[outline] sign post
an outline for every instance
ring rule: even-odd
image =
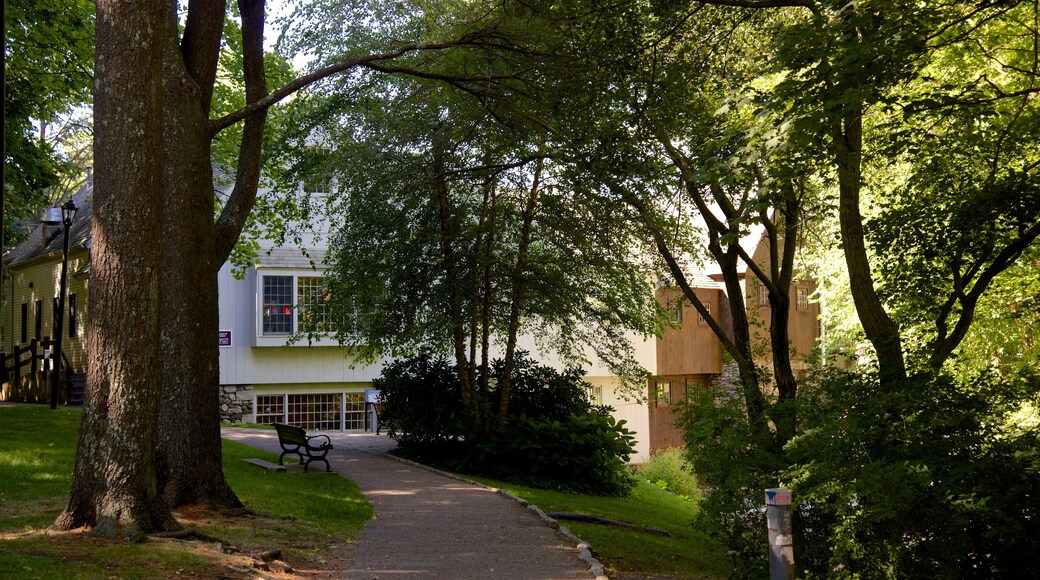
[[[777,488],[765,489],[769,548],[770,580],[794,580],[794,561],[792,519],[790,507],[791,503],[791,493],[788,489]]]

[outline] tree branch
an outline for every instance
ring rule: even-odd
[[[216,256],[218,264],[224,264],[238,240],[243,227],[254,204],[259,182],[263,135],[266,119],[266,107],[246,119],[239,154],[234,188],[216,223]],[[243,67],[247,103],[257,103],[268,95],[264,64],[263,39],[264,35],[264,0],[238,0],[242,21]]]
[[[371,67],[374,63],[394,59],[409,53],[421,51],[446,49],[473,45],[472,35],[451,41],[440,43],[409,43],[389,52],[369,54],[339,62],[298,78],[275,90],[261,99],[223,117],[210,121],[210,130],[212,135],[260,111],[268,108],[307,86],[332,75],[361,66]],[[487,80],[487,76],[482,78],[473,80]]]
[[[226,0],[189,0],[185,25],[180,47],[186,70],[199,88],[201,105],[204,112],[209,111],[218,64],[221,41],[225,18]]]

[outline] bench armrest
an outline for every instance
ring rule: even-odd
[[[323,434],[318,434],[320,435],[307,436],[308,445],[312,445],[311,440],[317,439],[324,438],[324,442],[319,441],[321,448],[325,447],[332,448],[331,440],[328,436]]]

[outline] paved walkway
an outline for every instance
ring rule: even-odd
[[[541,521],[534,513],[515,502],[488,489],[468,484],[380,456],[397,445],[384,435],[328,433],[336,448],[328,455],[334,471],[355,481],[374,508],[375,516],[366,527],[347,579],[393,579],[397,578],[432,579],[541,579],[594,578],[588,566],[579,559],[573,542]],[[275,431],[229,428],[222,428],[222,437],[270,451],[280,452]]]

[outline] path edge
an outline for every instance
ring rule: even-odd
[[[510,499],[522,506],[535,513],[544,524],[553,529],[557,530],[570,540],[575,543],[579,558],[588,565],[596,580],[609,580],[602,563],[592,554],[590,545],[572,532],[566,527],[561,525],[559,521],[549,516],[537,506],[503,489],[494,487],[448,472],[420,463],[388,453],[381,454],[381,456],[406,465],[426,470],[451,479],[493,491],[498,494]]]

